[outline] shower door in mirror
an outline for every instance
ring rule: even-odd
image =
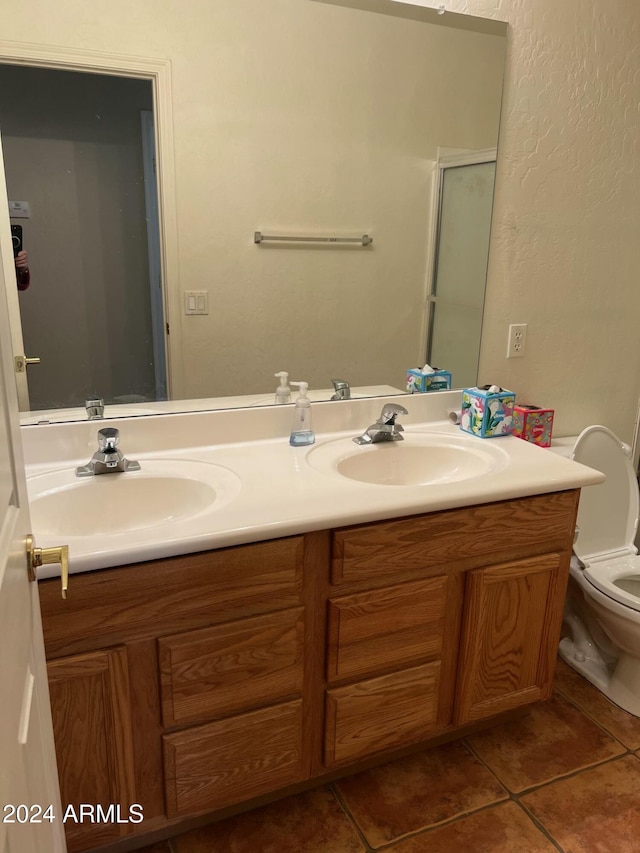
[[[434,270],[430,300],[430,317],[427,359],[430,364],[452,372],[453,387],[466,387],[476,385],[480,345],[495,173],[495,158],[484,162],[450,165],[440,164],[440,183],[438,221]]]

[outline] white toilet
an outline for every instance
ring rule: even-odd
[[[638,484],[627,447],[609,430],[602,426],[590,426],[579,435],[571,455],[574,460],[604,473],[607,479],[603,484],[582,488],[578,513],[577,534],[571,566],[562,637],[559,650],[560,656],[620,707],[640,718],[640,557],[634,543],[638,524],[639,502]]]

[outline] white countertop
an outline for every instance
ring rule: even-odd
[[[383,401],[369,400],[321,404],[313,407],[317,441],[313,446],[294,448],[287,443],[291,407],[245,411],[175,415],[119,422],[121,446],[128,458],[136,458],[144,468],[145,460],[197,461],[220,466],[234,473],[240,482],[236,497],[223,504],[174,523],[150,526],[126,533],[112,532],[97,536],[68,536],[63,528],[50,535],[34,530],[37,546],[70,545],[70,572],[80,572],[354,524],[593,485],[603,481],[603,474],[512,436],[484,440],[467,435],[445,419],[447,410],[459,405],[459,391],[436,394],[397,398],[411,412],[404,420],[407,439],[418,432],[460,437],[476,445],[490,444],[503,461],[490,473],[464,481],[412,486],[394,486],[363,483],[312,467],[307,460],[311,452],[329,442],[359,434],[377,417]],[[28,427],[24,440],[28,483],[36,475],[85,464],[95,448],[96,422]],[[38,577],[58,576],[58,566],[43,566]],[[247,440],[243,433],[256,432],[257,440]],[[324,429],[336,424],[347,429]],[[103,476],[130,477],[136,473]]]

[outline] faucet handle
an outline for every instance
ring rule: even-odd
[[[119,430],[115,428],[109,427],[98,430],[98,443],[100,451],[108,452],[113,452],[116,450],[120,437]]]
[[[397,429],[402,430],[403,428],[400,424],[396,424],[395,420],[398,415],[405,415],[409,412],[402,406],[397,404],[389,403],[384,405],[379,420],[380,422],[389,425],[395,425]]]

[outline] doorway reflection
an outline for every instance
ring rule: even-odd
[[[429,343],[427,360],[431,365],[440,366],[452,371],[458,388],[476,385],[482,325],[495,175],[495,159],[484,162],[440,166],[440,186],[435,265],[431,300]]]
[[[150,206],[157,204],[152,147],[143,144],[143,129],[153,108],[152,86],[149,80],[0,64],[0,122],[9,200],[28,202],[29,218],[12,218],[10,222],[21,225],[32,276],[29,289],[18,295],[25,351],[40,357],[40,363],[28,369],[30,409],[79,406],[89,397],[101,397],[108,403],[166,399],[166,375],[158,240],[148,239],[148,221],[157,229]],[[151,312],[155,298],[155,322]]]

